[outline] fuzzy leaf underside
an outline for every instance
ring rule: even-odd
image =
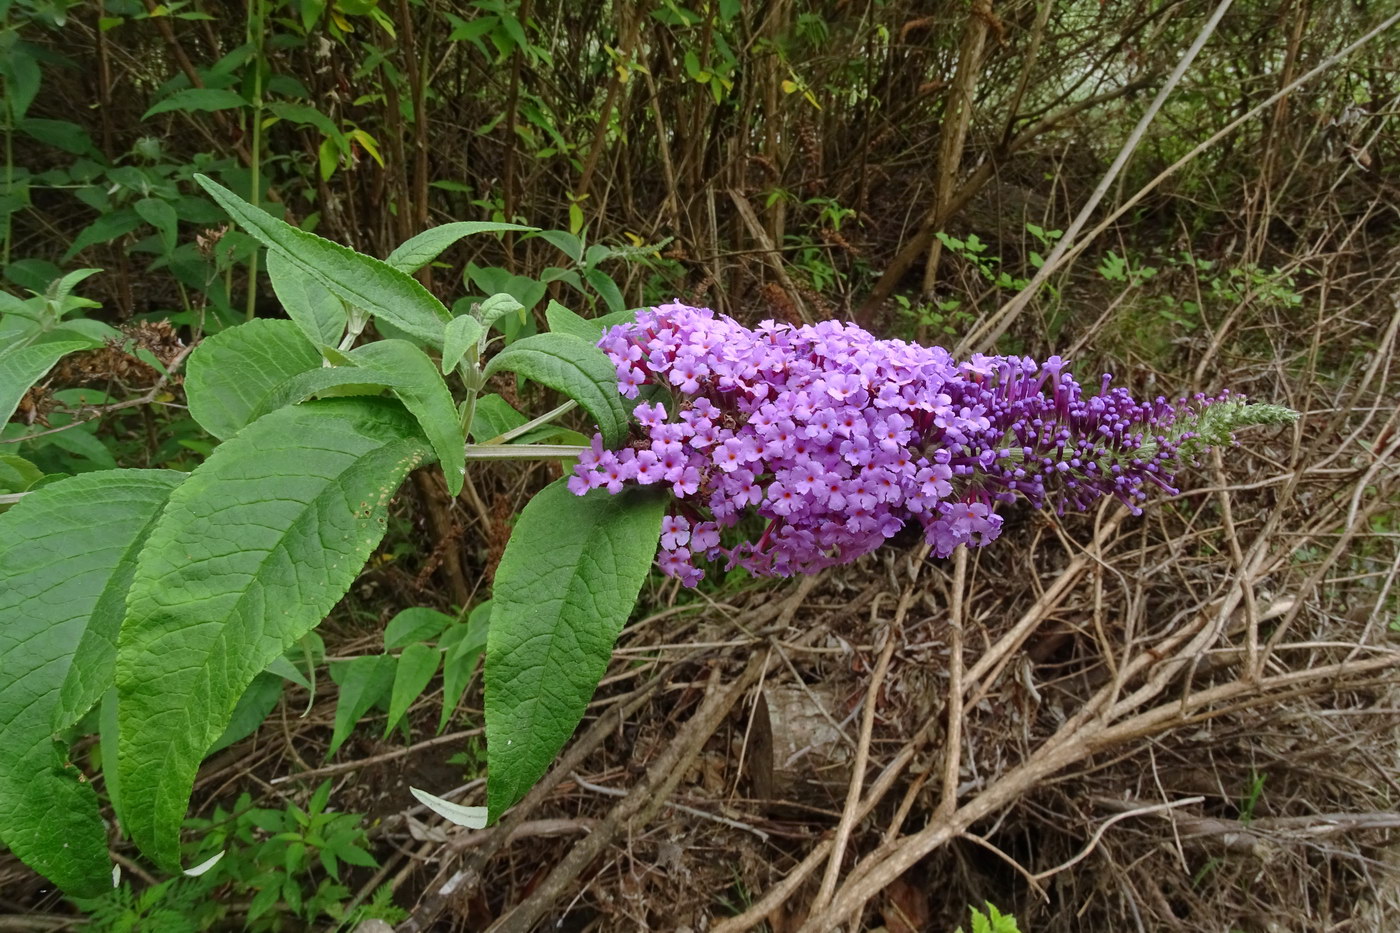
[[[485,708],[488,755],[488,804],[493,822],[541,777],[577,726],[605,670],[616,638],[630,613],[655,555],[667,498],[653,490],[633,488],[615,496],[597,489],[582,497],[571,494],[562,479],[539,492],[522,511],[503,556],[495,580],[486,649]]]
[[[186,475],[174,471],[116,470],[74,476],[34,492],[0,518],[0,750],[0,838],[28,864],[73,896],[95,896],[112,887],[107,837],[93,788],[67,759],[66,749],[55,739],[93,707],[112,682],[118,632],[138,550],[169,496]]]
[[[343,595],[383,536],[387,507],[407,472],[432,459],[413,419],[394,401],[375,399],[336,399],[281,409],[258,420],[220,447],[176,490],[140,555],[119,643],[116,676],[120,730],[118,762],[130,834],[145,853],[168,870],[179,868],[179,833],[200,760],[226,728],[236,704],[254,678],[322,619]]]

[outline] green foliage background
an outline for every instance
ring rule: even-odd
[[[1210,3],[882,2],[555,3],[544,0],[324,0],[0,2],[0,286],[0,497],[95,469],[192,470],[245,424],[289,400],[268,395],[286,377],[305,372],[304,396],[350,387],[321,374],[319,348],[349,326],[338,297],[380,306],[379,343],[343,351],[384,386],[433,364],[409,339],[442,348],[444,376],[478,344],[468,307],[494,295],[511,347],[487,371],[493,391],[478,398],[477,441],[518,429],[561,387],[562,333],[586,339],[596,318],[679,296],[746,320],[851,317],[884,334],[953,342],[1030,281],[1209,12]],[[1322,293],[1378,265],[1400,242],[1395,216],[1397,34],[1394,30],[1269,107],[1164,180],[1037,294],[1000,345],[1006,351],[1079,353],[1133,381],[1211,388],[1215,372],[1256,362],[1336,388],[1381,340],[1374,327],[1344,320],[1348,339],[1295,348],[1286,341]],[[431,718],[444,729],[484,650],[484,621],[471,625],[520,506],[557,475],[539,466],[463,491],[459,448],[445,429],[428,438],[446,482],[415,473],[363,578],[378,594],[350,594],[328,629],[336,639],[379,628],[401,607],[430,603],[447,612],[436,631],[382,644],[385,653],[328,663],[341,694],[327,753],[335,753],[364,714],[385,707],[384,733],[412,730],[409,709],[440,669],[448,698]],[[1107,213],[1193,148],[1380,21],[1384,5],[1238,1],[1152,125],[1100,213]],[[330,845],[321,837],[290,854],[265,844],[199,890],[261,892],[244,915],[254,925],[350,916],[338,876],[302,864]],[[313,678],[326,652],[313,636],[273,674],[260,657],[221,695],[250,732],[281,699],[282,684]],[[267,242],[283,232],[195,181],[200,174],[302,231],[299,291],[272,287]],[[185,411],[181,379],[217,378],[216,353],[242,359],[275,344],[261,373],[229,378],[223,411]],[[184,881],[87,908],[115,925],[198,899]],[[525,439],[573,441],[589,419],[619,440],[626,421],[615,397],[580,400],[592,418],[538,428]],[[377,298],[334,243],[377,257],[399,290]],[[327,801],[256,814],[272,834],[304,833]],[[0,727],[32,756],[54,757],[44,721]],[[447,395],[400,398],[422,424],[454,424]],[[182,358],[148,328],[162,321],[185,348],[204,340],[204,358],[181,373]],[[361,838],[336,825],[340,860],[367,868]],[[218,831],[254,840],[253,818],[217,812]],[[84,503],[144,523],[139,501]],[[94,579],[96,600],[112,574],[132,573],[116,552]],[[331,608],[310,598],[297,637]],[[50,777],[86,799],[93,791],[58,769]],[[944,153],[960,111],[967,119],[963,143]],[[1254,375],[1260,396],[1274,395],[1273,375]],[[131,480],[160,487],[163,471]],[[226,209],[255,230],[231,227]]]

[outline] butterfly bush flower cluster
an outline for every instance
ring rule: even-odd
[[[1109,494],[1136,510],[1154,487],[1171,493],[1173,466],[1200,447],[1199,424],[1205,411],[1228,397],[1138,402],[1105,375],[1096,395],[1088,396],[1066,370],[1065,360],[976,355],[961,363],[942,348],[876,338],[857,326],[833,321],[799,327],[769,321],[750,329],[708,309],[672,304],[637,313],[636,322],[611,328],[598,343],[615,365],[621,393],[632,400],[641,435],[619,450],[607,450],[598,435],[583,453],[568,487],[579,496],[600,487],[615,495],[630,484],[670,488],[676,504],[663,521],[659,564],[690,587],[705,576],[700,562],[719,562],[767,577],[811,572],[870,553],[912,520],[919,522],[935,556],[947,556],[960,546],[983,546],[997,537],[1003,524],[996,507],[1023,497],[1036,507],[1083,508]],[[751,539],[725,545],[720,533],[757,514]]]

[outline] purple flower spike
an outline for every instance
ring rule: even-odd
[[[1041,364],[1030,358],[976,355],[960,364],[945,349],[876,338],[854,325],[831,321],[800,327],[766,321],[753,330],[710,310],[674,303],[638,313],[636,322],[611,328],[598,343],[618,369],[619,391],[629,399],[650,392],[634,411],[642,437],[620,451],[604,451],[599,437],[581,457],[568,488],[580,495],[600,486],[615,494],[628,484],[668,483],[678,502],[664,523],[659,562],[664,572],[694,587],[705,575],[697,560],[743,567],[757,575],[788,576],[851,561],[874,550],[912,519],[920,523],[935,555],[945,558],[959,546],[982,547],[1001,533],[997,505],[1023,498],[1034,506],[1083,509],[1110,494],[1137,511],[1153,487],[1172,493],[1173,470],[1207,445],[1228,442],[1231,427],[1267,419],[1213,413],[1246,408],[1231,396],[1138,402],[1104,376],[1097,395],[1087,397],[1057,355]],[[724,546],[720,532],[755,514],[766,522],[756,540]]]

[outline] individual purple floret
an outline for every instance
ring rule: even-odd
[[[876,338],[854,325],[831,321],[801,327],[765,322],[752,330],[707,309],[671,304],[638,313],[635,322],[611,328],[598,343],[616,366],[620,390],[627,397],[649,396],[633,409],[642,435],[621,450],[606,450],[598,436],[580,458],[569,488],[578,495],[600,486],[615,494],[628,484],[669,486],[677,501],[662,528],[660,567],[690,587],[702,580],[701,559],[776,577],[810,572],[870,553],[912,519],[919,521],[935,555],[945,557],[960,545],[981,546],[997,538],[1003,522],[995,507],[1022,497],[1036,507],[1081,508],[1112,494],[1137,511],[1152,486],[1171,492],[1173,469],[1202,445],[1192,428],[1225,397],[1139,403],[1104,375],[1098,394],[1089,398],[1065,370],[1066,360],[978,356],[959,364],[945,349]],[[755,514],[767,521],[755,540],[723,545],[720,532]]]

